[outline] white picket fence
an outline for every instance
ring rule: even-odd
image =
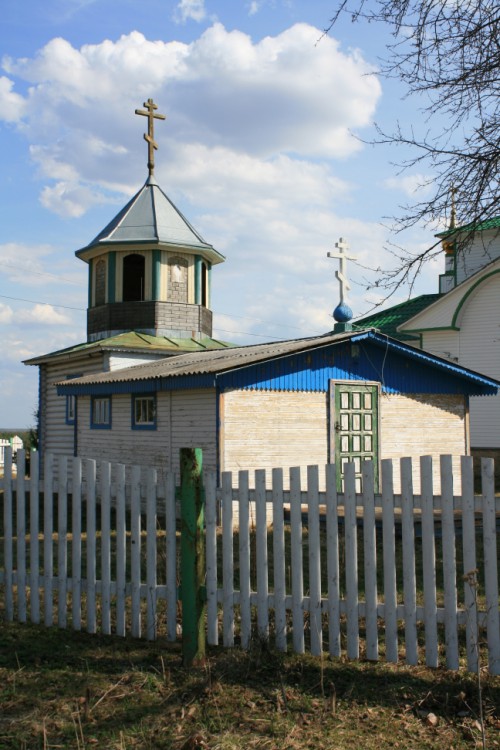
[[[337,493],[335,466],[324,466],[327,491],[318,492],[320,467],[308,467],[306,489],[299,468],[290,469],[290,491],[283,491],[283,470],[272,470],[272,490],[266,489],[266,473],[239,471],[235,487],[231,473],[222,474],[222,487],[217,489],[215,473],[205,474],[206,536],[207,642],[248,648],[255,637],[273,642],[278,650],[309,651],[356,659],[419,662],[436,668],[444,656],[447,668],[459,669],[464,653],[468,670],[476,671],[479,653],[488,662],[489,673],[500,674],[500,640],[497,533],[500,498],[494,497],[494,461],[482,459],[482,495],[474,496],[472,458],[461,459],[461,495],[454,498],[451,456],[441,456],[441,496],[432,496],[432,458],[423,456],[416,468],[410,459],[401,459],[402,495],[393,494],[391,460],[381,461],[382,493],[374,493],[372,464],[364,464],[363,494],[356,494],[353,464],[345,467],[345,493]],[[43,482],[38,480],[38,454],[31,454],[31,479],[24,479],[24,451],[17,453],[17,478],[12,476],[9,456],[0,488],[3,492],[3,549],[0,553],[0,595],[7,619],[118,634],[175,640],[178,634],[178,546],[180,541],[176,526],[176,489],[173,475],[158,485],[154,469],[131,468],[131,484],[125,487],[125,466],[72,458],[72,482],[68,481],[68,459],[59,456],[56,482],[53,456],[46,456]],[[420,495],[413,495],[413,470],[420,471]]]

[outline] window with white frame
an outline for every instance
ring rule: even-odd
[[[134,395],[132,401],[132,429],[156,429],[156,395],[140,395]]]
[[[92,397],[91,406],[91,427],[99,429],[111,429],[111,396],[105,397]]]

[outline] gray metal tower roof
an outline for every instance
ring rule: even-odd
[[[225,261],[225,257],[207,243],[169,199],[151,174],[143,186],[129,202],[101,232],[86,246],[75,253],[79,257],[86,261],[93,250],[103,246],[110,246],[148,244],[156,244],[195,252],[214,264]]]

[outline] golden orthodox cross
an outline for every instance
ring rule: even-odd
[[[142,115],[148,117],[148,133],[143,135],[148,144],[148,168],[150,177],[154,172],[154,150],[158,150],[158,145],[154,139],[154,119],[166,120],[166,115],[154,113],[158,107],[150,97],[143,105],[147,110],[147,111],[136,109],[134,114]]]

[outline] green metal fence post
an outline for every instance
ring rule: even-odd
[[[205,581],[204,507],[204,495],[202,483],[202,450],[198,448],[183,448],[180,452],[181,484],[180,496],[181,514],[181,590],[182,612],[182,639],[183,661],[185,666],[203,662],[205,655],[205,602],[206,598]]]

